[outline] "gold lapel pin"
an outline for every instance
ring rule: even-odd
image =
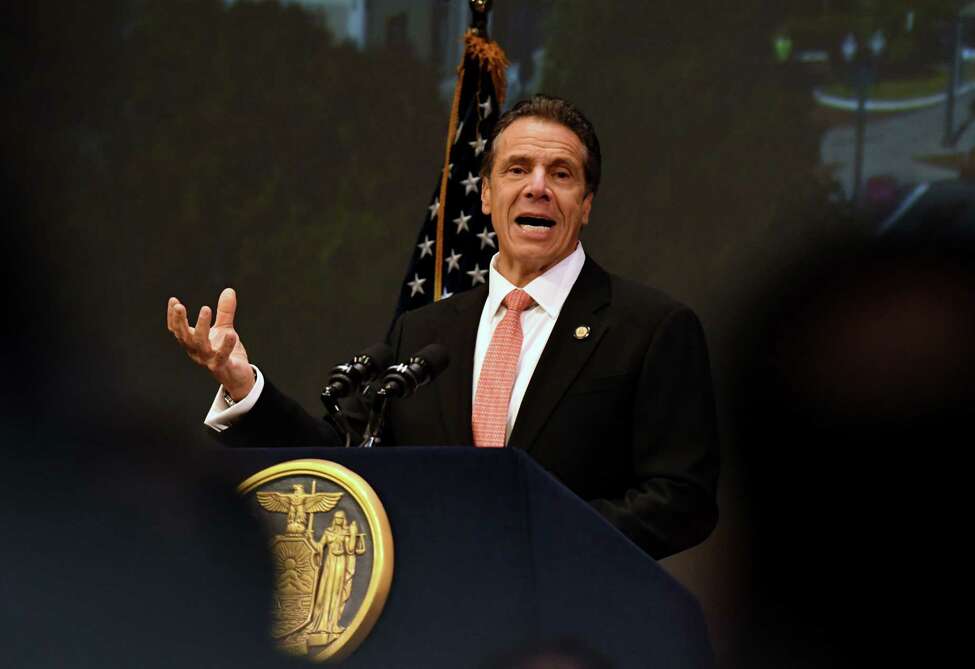
[[[588,338],[592,329],[586,325],[580,325],[575,329],[573,337],[578,340],[583,340]]]

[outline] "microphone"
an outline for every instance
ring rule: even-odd
[[[389,401],[393,399],[401,399],[411,396],[420,387],[429,383],[441,373],[449,364],[449,354],[443,346],[438,344],[430,344],[414,354],[407,362],[388,367],[378,383],[378,387],[372,399],[368,422],[361,446],[368,448],[378,445]]]
[[[368,383],[380,375],[393,359],[392,350],[384,344],[375,344],[354,357],[351,361],[334,367],[329,375],[327,383],[321,394],[320,398],[329,416],[343,434],[346,447],[351,445],[354,431],[337,400],[358,391],[364,383]]]
[[[430,344],[416,353],[405,363],[401,363],[387,368],[379,384],[379,393],[388,398],[402,399],[412,396],[418,388],[431,382],[449,365],[449,355],[445,347],[439,344]]]
[[[382,344],[375,344],[353,357],[351,361],[337,366],[332,369],[326,385],[321,394],[322,401],[328,403],[333,400],[345,397],[357,391],[363,384],[371,381],[380,375],[390,364],[393,358],[393,353],[389,346]]]

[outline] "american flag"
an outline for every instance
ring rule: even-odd
[[[428,205],[403,283],[396,315],[486,283],[490,259],[497,250],[497,240],[489,217],[481,212],[481,182],[480,171],[489,136],[498,118],[504,100],[506,57],[497,43],[487,40],[471,29],[465,36],[464,56],[460,67],[449,122],[444,166]]]

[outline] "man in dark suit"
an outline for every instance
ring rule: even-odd
[[[703,332],[693,312],[662,293],[610,275],[584,254],[578,236],[589,218],[600,175],[600,148],[592,125],[575,107],[561,99],[538,96],[515,105],[496,125],[481,177],[482,210],[491,216],[499,247],[486,285],[408,313],[398,320],[389,341],[399,360],[434,341],[446,346],[453,362],[431,388],[390,407],[385,444],[508,446],[524,449],[655,558],[661,558],[703,541],[716,524],[717,439],[709,365]],[[249,361],[232,326],[237,297],[229,288],[221,295],[215,327],[210,328],[210,310],[203,307],[196,328],[189,328],[184,306],[171,297],[168,314],[169,327],[194,361],[207,367],[222,385],[206,422],[234,445],[339,443],[335,431],[276,390]]]

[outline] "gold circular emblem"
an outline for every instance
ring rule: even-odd
[[[574,333],[574,337],[578,340],[582,340],[588,338],[590,334],[590,327],[585,325],[580,325],[575,329]]]
[[[281,649],[290,654],[306,656],[313,661],[338,660],[348,656],[368,634],[380,615],[390,589],[393,567],[393,541],[386,513],[378,497],[366,481],[347,468],[329,461],[309,459],[285,462],[260,471],[241,483],[237,488],[268,530],[275,583],[272,605],[272,637]]]

